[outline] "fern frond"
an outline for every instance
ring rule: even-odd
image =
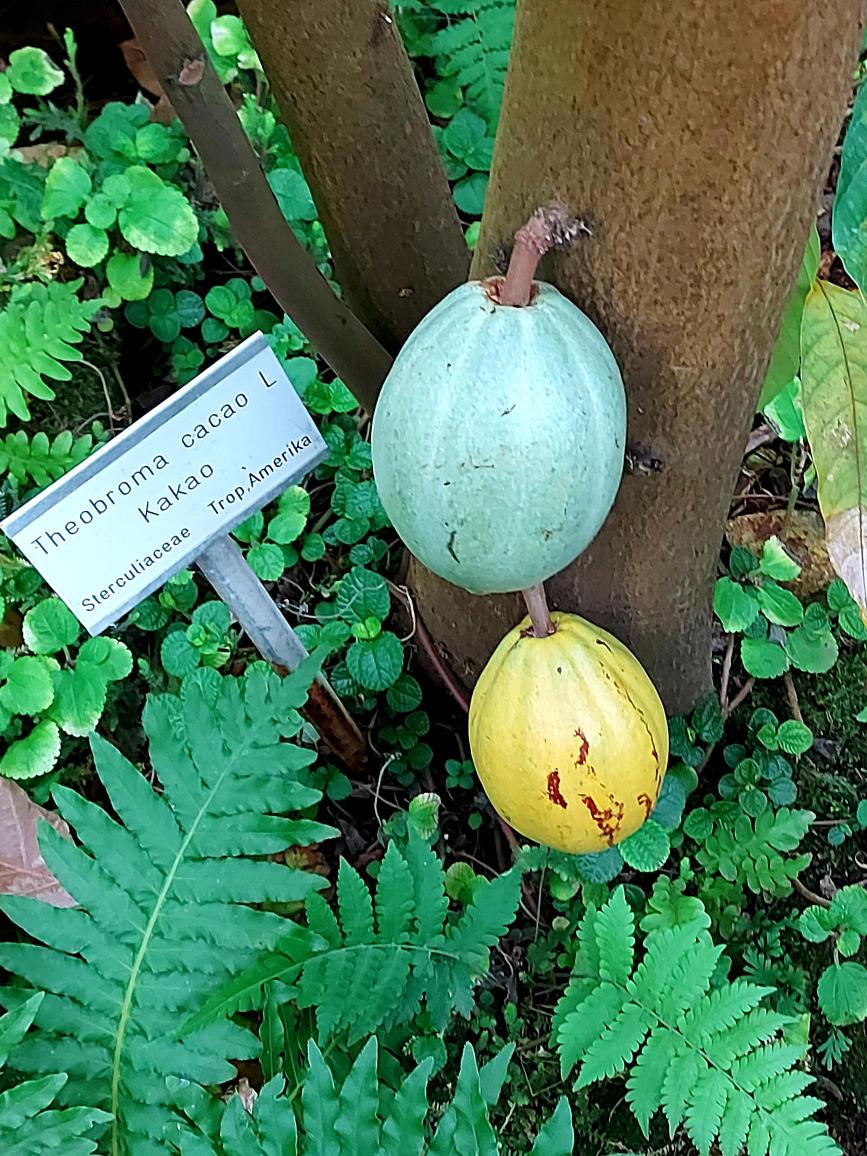
[[[213,994],[185,1026],[193,1031],[237,1009],[271,979],[292,983],[298,1008],[315,1010],[319,1042],[345,1031],[351,1044],[383,1027],[410,1022],[424,1001],[436,1030],[443,1030],[454,1009],[469,1014],[475,982],[488,971],[490,949],[501,938],[515,917],[520,895],[520,876],[517,868],[478,888],[473,900],[456,921],[449,922],[443,863],[418,834],[411,834],[405,853],[394,842],[389,846],[372,896],[360,874],[343,860],[338,871],[337,912],[331,911],[320,896],[311,896],[307,903],[308,929],[316,935],[306,958],[288,954],[280,963],[281,944]]]
[[[74,1107],[58,1110],[50,1107],[67,1082],[66,1074],[62,1072],[39,1079],[23,1082],[8,1088],[0,1096],[0,1151],[11,1154],[17,1152],[23,1156],[53,1150],[61,1151],[67,1156],[89,1156],[96,1151],[96,1141],[87,1135],[95,1126],[107,1123],[110,1117],[99,1109]],[[4,1065],[11,1050],[20,1044],[33,1021],[44,998],[41,993],[36,993],[0,1019],[0,1071]]]
[[[756,894],[765,893],[776,896],[788,895],[792,888],[792,881],[811,861],[810,854],[790,855],[801,843],[815,816],[812,812],[782,807],[775,811],[770,808],[753,820],[741,812],[733,823],[717,818],[712,833],[705,838],[695,856],[710,874],[720,874],[726,879],[743,883]]]
[[[813,1079],[798,1068],[804,1049],[783,1042],[778,1034],[790,1020],[760,1005],[773,990],[738,979],[725,988],[711,987],[722,955],[698,918],[683,926],[653,928],[647,933],[643,960],[634,965],[634,926],[622,888],[618,889],[599,912],[579,927],[579,950],[571,984],[555,1016],[560,1024],[557,1037],[563,1075],[580,1062],[575,1088],[628,1070],[627,1099],[645,1135],[656,1109],[663,1109],[672,1135],[681,1124],[702,1156],[708,1156],[716,1141],[722,1156],[736,1156],[746,1144],[750,1156],[831,1156],[840,1152],[824,1126],[812,1118],[822,1101],[804,1094]],[[587,975],[588,961],[597,959],[596,979]],[[592,952],[585,952],[585,937],[594,941]]]
[[[96,446],[96,440],[92,434],[85,434],[75,437],[71,431],[64,430],[52,440],[41,430],[31,438],[21,429],[0,438],[0,475],[8,473],[20,484],[31,482],[40,487],[46,486],[63,475],[88,457]]]
[[[103,302],[98,299],[84,301],[77,296],[82,282],[29,283],[14,287],[4,309],[0,310],[0,427],[6,426],[9,411],[23,421],[31,417],[25,394],[50,401],[56,395],[45,379],[68,381],[72,375],[64,363],[80,361],[82,357],[78,345],[89,328],[91,319]]]
[[[169,1151],[187,1156],[328,1156],[339,1151],[347,1156],[422,1156],[489,1156],[500,1151],[488,1114],[499,1096],[502,1080],[486,1088],[485,1073],[490,1064],[480,1071],[471,1045],[465,1045],[452,1100],[444,1106],[430,1144],[425,1144],[429,1078],[434,1061],[426,1059],[400,1081],[394,1093],[379,1081],[377,1039],[369,1039],[341,1082],[316,1045],[309,1043],[308,1066],[302,1079],[300,1120],[280,1076],[270,1080],[262,1089],[248,1114],[237,1095],[224,1107],[219,1100],[189,1095],[190,1085],[180,1086],[175,1095],[178,1111],[166,1130]],[[530,1156],[570,1156],[573,1150],[573,1130],[569,1105],[563,1097],[536,1139]]]
[[[288,807],[306,807],[320,795],[298,781],[298,772],[311,762],[314,753],[280,739],[287,731],[287,704],[300,705],[317,665],[309,662],[285,680],[256,669],[242,679],[188,678],[182,700],[165,695],[149,699],[143,716],[152,759],[164,791],[159,795],[138,770],[104,739],[92,739],[95,765],[118,819],[65,788],[56,788],[57,807],[77,833],[77,846],[45,825],[39,841],[48,867],[80,906],[58,909],[33,900],[5,897],[2,910],[45,947],[26,943],[0,945],[0,965],[47,992],[36,1016],[36,1028],[12,1053],[11,1065],[25,1072],[69,1072],[68,1097],[87,1089],[88,1101],[112,1112],[109,1148],[113,1156],[163,1152],[162,1131],[170,1116],[166,1079],[174,1076],[206,1084],[221,1083],[236,1074],[231,1061],[256,1055],[260,1043],[249,1031],[227,1020],[178,1037],[178,1027],[216,986],[288,939],[310,951],[319,940],[294,922],[250,904],[297,901],[324,884],[317,876],[260,858],[296,843],[296,829],[312,834],[311,824],[268,814],[267,795]],[[264,780],[280,784],[260,793],[255,786]],[[317,839],[333,835],[331,828],[316,826]]]
[[[429,53],[437,58],[437,68],[442,76],[453,76],[465,90],[468,101],[487,121],[492,128],[496,125],[500,109],[514,26],[515,8],[513,0],[493,0],[483,3],[470,3],[466,0],[438,0],[435,6],[442,12],[457,17],[430,37]]]

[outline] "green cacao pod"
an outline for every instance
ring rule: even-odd
[[[502,306],[488,296],[485,282],[472,281],[453,290],[421,321],[400,352],[380,394],[372,429],[373,470],[383,506],[402,540],[426,567],[452,583],[479,594],[525,589],[550,577],[573,560],[594,538],[613,504],[623,469],[626,425],[625,397],[621,376],[613,354],[596,326],[553,286],[535,281],[532,301],[524,307]]]

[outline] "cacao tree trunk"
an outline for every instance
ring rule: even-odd
[[[710,598],[723,525],[756,402],[846,105],[860,38],[861,0],[754,0],[749,4],[710,0],[521,0],[488,200],[473,275],[491,272],[493,254],[537,206],[557,197],[587,218],[593,236],[547,261],[542,273],[586,311],[606,335],[621,366],[628,395],[630,448],[633,462],[608,523],[583,557],[547,584],[552,607],[578,612],[617,634],[645,664],[671,713],[685,711],[710,685]],[[471,682],[501,636],[523,613],[517,598],[479,599],[455,590],[414,564],[412,577],[421,616],[459,674]]]
[[[467,275],[469,255],[418,87],[387,0],[239,0],[238,6],[262,61],[314,197],[332,252],[337,278],[352,309],[386,346],[395,351],[424,314]]]

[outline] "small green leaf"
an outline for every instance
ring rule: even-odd
[[[797,669],[814,674],[825,673],[833,667],[838,657],[838,645],[830,630],[816,635],[803,626],[790,632],[785,639],[785,651],[792,663]]]
[[[337,613],[351,623],[362,622],[372,616],[381,622],[387,617],[390,607],[390,597],[386,581],[381,575],[361,567],[354,567],[341,581],[338,587],[335,602]]]
[[[148,297],[153,287],[153,269],[151,263],[137,253],[118,252],[112,254],[107,263],[106,272],[108,283],[123,300],[132,301],[142,300]]]
[[[779,677],[788,669],[789,661],[786,653],[778,643],[766,639],[743,638],[741,644],[741,656],[744,667],[747,672],[757,678],[765,679]]]
[[[277,514],[270,521],[268,527],[268,538],[273,542],[280,544],[288,544],[295,541],[304,530],[310,510],[310,495],[302,486],[291,486],[280,496]]]
[[[37,47],[24,47],[10,53],[5,75],[15,91],[27,95],[46,96],[64,82],[64,73],[55,66],[46,52]]]
[[[38,657],[23,656],[15,659],[4,675],[6,681],[0,688],[0,704],[11,713],[32,716],[45,709],[50,705],[54,697],[54,690],[50,671],[46,661]]]
[[[52,654],[76,642],[82,629],[72,613],[59,598],[49,597],[40,602],[25,615],[23,626],[23,637],[28,648],[36,654]]]
[[[142,166],[131,166],[125,174],[130,184],[130,195],[117,217],[122,236],[133,246],[144,252],[170,256],[179,256],[187,252],[198,239],[198,225],[194,212],[182,192],[164,182],[157,174]]]
[[[837,1026],[843,1026],[857,1023],[867,1018],[867,968],[853,961],[840,964],[833,964],[824,970],[818,982],[817,991],[819,1006],[829,1022]]]
[[[789,627],[797,626],[802,622],[804,615],[804,610],[800,601],[794,593],[780,586],[776,582],[770,581],[763,584],[758,590],[758,599],[763,613],[768,620],[777,625]]]
[[[372,641],[356,641],[347,651],[346,662],[350,674],[362,687],[374,691],[385,690],[393,684],[401,674],[403,663],[403,648],[398,638],[391,632],[385,631]]]
[[[109,240],[105,231],[87,223],[81,223],[73,226],[67,235],[65,240],[67,256],[76,264],[84,268],[89,268],[95,266],[107,255],[109,248]]]
[[[759,605],[756,594],[751,588],[747,588],[727,577],[722,577],[715,583],[713,609],[727,632],[743,632],[752,624],[759,612]]]
[[[786,550],[777,536],[773,536],[763,544],[762,553],[759,562],[759,568],[762,574],[778,581],[790,581],[798,577],[801,567]]]
[[[469,216],[482,216],[489,178],[487,173],[475,172],[457,183],[453,190],[453,196],[458,209],[463,213]]]
[[[800,755],[809,750],[813,743],[813,733],[805,724],[795,719],[790,719],[781,725],[777,733],[777,741],[780,748],[790,755]]]
[[[246,558],[248,563],[258,578],[264,581],[276,581],[281,578],[286,567],[283,552],[279,545],[272,543],[261,543],[251,548],[247,553]]]
[[[415,710],[422,704],[422,691],[419,683],[411,674],[403,673],[392,686],[387,689],[386,698],[389,708],[397,713],[408,713]]]
[[[79,649],[76,664],[77,669],[87,667],[89,671],[106,682],[122,680],[132,672],[133,660],[130,650],[119,640],[103,636],[87,639]]]
[[[75,217],[91,192],[91,179],[85,168],[76,160],[66,155],[56,160],[47,177],[41,210],[42,220],[52,220],[59,217]]]
[[[86,665],[58,671],[53,674],[55,698],[51,708],[51,718],[67,733],[74,736],[85,736],[94,730],[105,706],[106,696],[106,681]]]
[[[29,735],[12,743],[0,762],[0,776],[15,779],[28,779],[48,773],[56,763],[60,750],[60,740],[58,728],[53,721],[43,720],[36,725]]]
[[[638,871],[651,872],[659,870],[668,858],[671,849],[668,834],[654,819],[647,819],[637,831],[617,845],[625,863]]]
[[[189,674],[200,665],[200,653],[190,642],[183,631],[179,630],[168,633],[161,644],[161,659],[166,672],[177,677],[183,677]]]

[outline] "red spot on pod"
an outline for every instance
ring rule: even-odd
[[[607,809],[599,808],[594,799],[588,795],[581,800],[587,808],[592,818],[609,845],[613,845],[615,837],[620,827],[624,811],[623,804],[612,800],[612,807]]]
[[[552,803],[566,809],[567,803],[560,790],[560,778],[559,774],[556,770],[548,773],[547,784],[547,794]]]
[[[646,818],[649,818],[653,808],[653,801],[647,794],[643,793],[637,796],[637,802],[645,807],[646,813]]]
[[[583,731],[579,728],[574,731],[575,736],[581,740],[581,743],[576,761],[576,765],[585,765],[589,752],[589,743]]]

